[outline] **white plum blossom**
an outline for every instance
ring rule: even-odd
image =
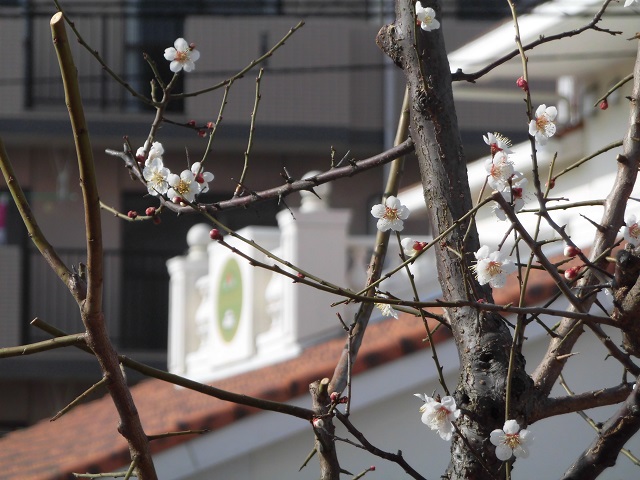
[[[627,7],[640,2],[640,0],[626,0],[624,6],[625,7]]]
[[[528,182],[526,178],[524,178],[520,172],[516,172],[512,178],[521,178],[513,183],[500,193],[506,201],[512,205],[515,212],[519,212],[524,206],[525,201],[524,198],[524,189]],[[493,211],[497,218],[502,221],[506,220],[506,214],[502,208],[496,203],[493,209]]]
[[[484,245],[474,254],[478,262],[472,268],[475,272],[480,285],[484,285],[488,283],[493,288],[501,288],[506,284],[507,275],[515,271],[515,266],[502,252],[498,251],[490,252],[489,247]]]
[[[640,245],[640,226],[639,226],[635,215],[631,214],[626,217],[625,221],[626,226],[623,228],[623,235],[625,240],[630,244],[634,246]]]
[[[453,423],[460,415],[460,410],[458,409],[454,398],[450,396],[445,396],[439,402],[425,394],[413,394],[417,397],[424,401],[424,405],[419,408],[422,415],[421,421],[425,424],[432,430],[437,430],[441,438],[446,441],[450,440],[454,430]]]
[[[149,151],[145,160],[145,166],[149,166],[151,161],[156,158],[160,158],[161,160],[164,153],[164,148],[160,142],[153,142],[150,148],[147,140],[144,146],[139,148],[136,152],[136,157],[139,159],[144,158],[145,152],[148,148]]]
[[[379,309],[384,316],[388,317],[392,317],[398,320],[399,316],[399,315],[398,311],[393,308],[390,304],[384,303],[375,303],[374,305]]]
[[[536,110],[534,119],[531,120],[529,124],[529,134],[535,138],[537,144],[543,146],[547,144],[549,138],[553,136],[556,131],[556,127],[553,122],[557,115],[557,111],[556,107],[552,106],[547,107],[545,104],[541,104]]]
[[[513,454],[519,458],[527,458],[529,455],[529,446],[533,444],[534,438],[530,431],[523,429],[521,430],[519,424],[514,420],[507,420],[504,425],[502,430],[500,429],[493,430],[490,435],[490,440],[492,444],[496,446],[495,450],[496,456],[499,460],[504,461],[509,460]]]
[[[206,193],[209,189],[208,183],[214,180],[214,175],[210,172],[205,172],[202,167],[201,162],[196,162],[191,166],[191,170],[195,177],[196,182],[200,184],[200,188],[199,193]]]
[[[490,187],[496,190],[500,191],[508,186],[508,182],[514,173],[514,164],[508,158],[507,154],[503,151],[497,151],[493,157],[494,158],[487,159],[484,164],[488,177],[487,181]]]
[[[433,8],[428,7],[426,8],[423,7],[420,1],[418,1],[415,6],[416,16],[417,20],[420,21],[420,25],[423,30],[428,31],[437,30],[440,26],[439,21],[435,18],[436,14]]]
[[[164,150],[163,145],[159,142],[153,142],[149,151],[149,153],[147,158],[145,164],[146,165],[153,160],[159,157],[161,160],[164,153]]]
[[[420,242],[415,240],[410,237],[402,238],[401,245],[403,249],[403,253],[408,257],[411,257],[417,254],[421,251],[426,247],[426,242]]]
[[[191,170],[183,170],[179,177],[177,174],[169,174],[167,180],[167,181],[171,188],[168,191],[167,196],[172,200],[176,197],[191,202],[195,201],[195,197],[200,191],[200,184],[196,181],[195,176]]]
[[[371,209],[371,215],[378,219],[377,224],[377,229],[384,232],[390,229],[396,231],[400,231],[404,228],[403,221],[407,219],[411,211],[405,206],[401,204],[400,200],[393,196],[389,196],[386,200],[384,204],[380,204],[374,205]]]
[[[159,195],[163,195],[167,193],[169,186],[167,181],[170,171],[163,164],[162,157],[156,157],[147,164],[143,171],[143,177],[147,183],[148,193],[155,196]]]
[[[511,141],[506,137],[496,132],[492,133],[488,132],[486,136],[483,134],[483,138],[486,144],[490,146],[492,158],[497,152],[501,151],[507,154],[511,154],[514,152],[510,149],[511,145]]]
[[[164,58],[170,62],[170,70],[175,73],[176,73],[183,69],[186,72],[192,72],[195,68],[195,62],[200,58],[200,52],[188,44],[184,38],[177,38],[174,43],[174,47],[165,48]]]

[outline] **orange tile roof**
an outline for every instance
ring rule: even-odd
[[[72,478],[70,472],[108,472],[121,467],[130,461],[126,443],[116,430],[118,419],[109,395],[79,406],[54,422],[44,420],[29,428],[13,432],[0,439],[0,478],[28,480],[55,480]],[[155,379],[149,379],[131,388],[146,434],[158,434],[173,431],[195,429],[216,430],[258,410],[226,402],[186,389],[179,389],[168,383]],[[216,382],[215,386],[229,391],[272,400],[283,401],[308,393],[308,385],[318,379],[331,376],[345,342],[345,338],[337,338],[308,348],[297,358]],[[427,347],[422,338],[426,336],[421,320],[404,314],[400,320],[392,319],[369,325],[354,370],[355,374]],[[153,441],[151,446],[154,453],[190,440],[193,436],[176,436]],[[438,339],[447,337],[446,329],[438,329]]]

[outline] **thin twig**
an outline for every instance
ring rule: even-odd
[[[52,422],[56,420],[69,411],[97,389],[102,386],[108,381],[106,376],[102,378],[102,379],[90,387],[52,417],[50,420]]]
[[[248,143],[244,155],[244,163],[242,172],[233,196],[239,196],[243,190],[242,185],[244,181],[248,168],[249,157],[253,143],[255,128],[255,122],[259,103],[261,98],[260,89],[260,83],[265,69],[261,68],[256,79],[255,96],[253,110],[251,114]]]

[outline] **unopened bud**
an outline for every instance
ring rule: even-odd
[[[564,275],[567,280],[572,280],[576,278],[577,277],[581,267],[577,266],[578,267],[572,267],[566,270],[565,269]]]
[[[528,84],[526,80],[522,76],[517,79],[516,84],[519,88],[521,88],[524,92],[528,92],[529,90]]]
[[[186,124],[191,127],[195,127],[196,124],[195,120],[191,120]]]
[[[138,214],[136,211],[132,210],[128,212],[127,215],[129,218],[133,219],[137,218]]]
[[[554,178],[552,178],[547,184],[546,182],[546,187],[547,185],[549,189],[553,189],[555,187],[555,183],[556,179]]]
[[[323,428],[324,426],[324,421],[320,418],[314,418],[312,422],[312,423],[315,428]]]
[[[209,233],[210,238],[213,240],[218,241],[223,239],[221,232],[217,229],[213,228]]]
[[[203,138],[205,138],[207,135],[207,131],[205,130],[198,130],[198,135]]]
[[[155,216],[156,214],[156,208],[154,207],[149,207],[145,210],[145,214],[148,216]]]
[[[160,217],[156,215],[156,216],[153,217],[153,223],[157,225],[159,225],[161,222],[162,221]]]
[[[564,249],[564,255],[568,257],[574,257],[580,253],[582,251],[578,248],[570,245],[566,245]]]
[[[413,245],[413,249],[419,252],[420,251],[421,251],[426,247],[427,243],[425,242],[415,241]]]
[[[214,122],[208,122],[206,125],[206,126],[208,129],[212,129],[214,128],[215,124]]]
[[[607,99],[604,99],[604,100],[600,102],[599,107],[601,110],[605,110],[608,109],[608,103]]]
[[[332,403],[336,403],[338,401],[339,397],[339,393],[337,392],[332,392],[330,396],[331,401]]]

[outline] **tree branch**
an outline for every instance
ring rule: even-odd
[[[58,12],[50,20],[53,41],[59,63],[64,86],[66,103],[68,108],[75,141],[85,213],[87,249],[87,286],[86,299],[80,302],[81,316],[87,332],[87,343],[94,352],[106,379],[108,388],[120,419],[118,430],[128,442],[131,459],[137,459],[138,478],[142,480],[155,480],[157,477],[149,448],[149,444],[132,397],[120,368],[116,352],[109,339],[102,310],[102,287],[103,281],[101,216],[94,161],[80,94],[77,75],[64,25],[63,13]]]
[[[623,153],[617,157],[617,174],[611,190],[605,202],[603,215],[600,224],[603,228],[596,231],[590,261],[600,268],[606,268],[607,261],[603,253],[609,251],[614,244],[620,228],[623,224],[626,206],[635,184],[640,163],[640,49],[639,47],[634,69],[634,85],[630,105],[629,127],[623,140]],[[582,331],[579,322],[565,317],[556,331],[559,337],[551,340],[544,358],[533,373],[533,378],[538,391],[543,395],[548,395],[567,361],[556,358],[570,353]],[[590,268],[578,283],[578,288],[596,284],[600,281]],[[587,312],[594,299],[593,295],[582,300],[583,310]],[[575,307],[571,306],[570,310],[575,311]]]
[[[540,45],[550,42],[578,35],[588,30],[596,30],[615,35],[622,33],[611,31],[597,27],[609,4],[613,0],[605,0],[599,11],[594,16],[590,22],[582,27],[571,31],[563,32],[558,34],[540,38],[522,47],[525,52],[533,49]],[[518,48],[512,51],[478,71],[470,74],[466,74],[460,70],[452,74],[452,81],[461,81],[474,82],[494,69],[521,54]]]
[[[603,426],[598,436],[590,446],[585,450],[565,473],[561,480],[591,480],[597,478],[605,469],[615,465],[618,456],[625,443],[640,430],[640,379],[638,379],[633,389],[622,406]]]
[[[258,192],[253,192],[249,195],[234,198],[213,204],[203,204],[198,207],[209,213],[214,214],[219,211],[242,207],[246,207],[258,202],[276,198],[281,199],[295,192],[304,191],[311,191],[314,187],[343,178],[351,177],[357,174],[386,164],[414,150],[414,143],[410,137],[396,146],[386,151],[366,159],[351,162],[348,166],[333,168],[310,178],[294,181],[288,181],[281,186]],[[107,154],[121,158],[130,170],[141,182],[145,183],[140,173],[136,167],[132,152],[128,152],[125,147],[125,151],[118,151],[110,149],[104,150]],[[180,214],[191,214],[196,213],[192,207],[181,207],[159,196],[161,202],[165,208]]]

